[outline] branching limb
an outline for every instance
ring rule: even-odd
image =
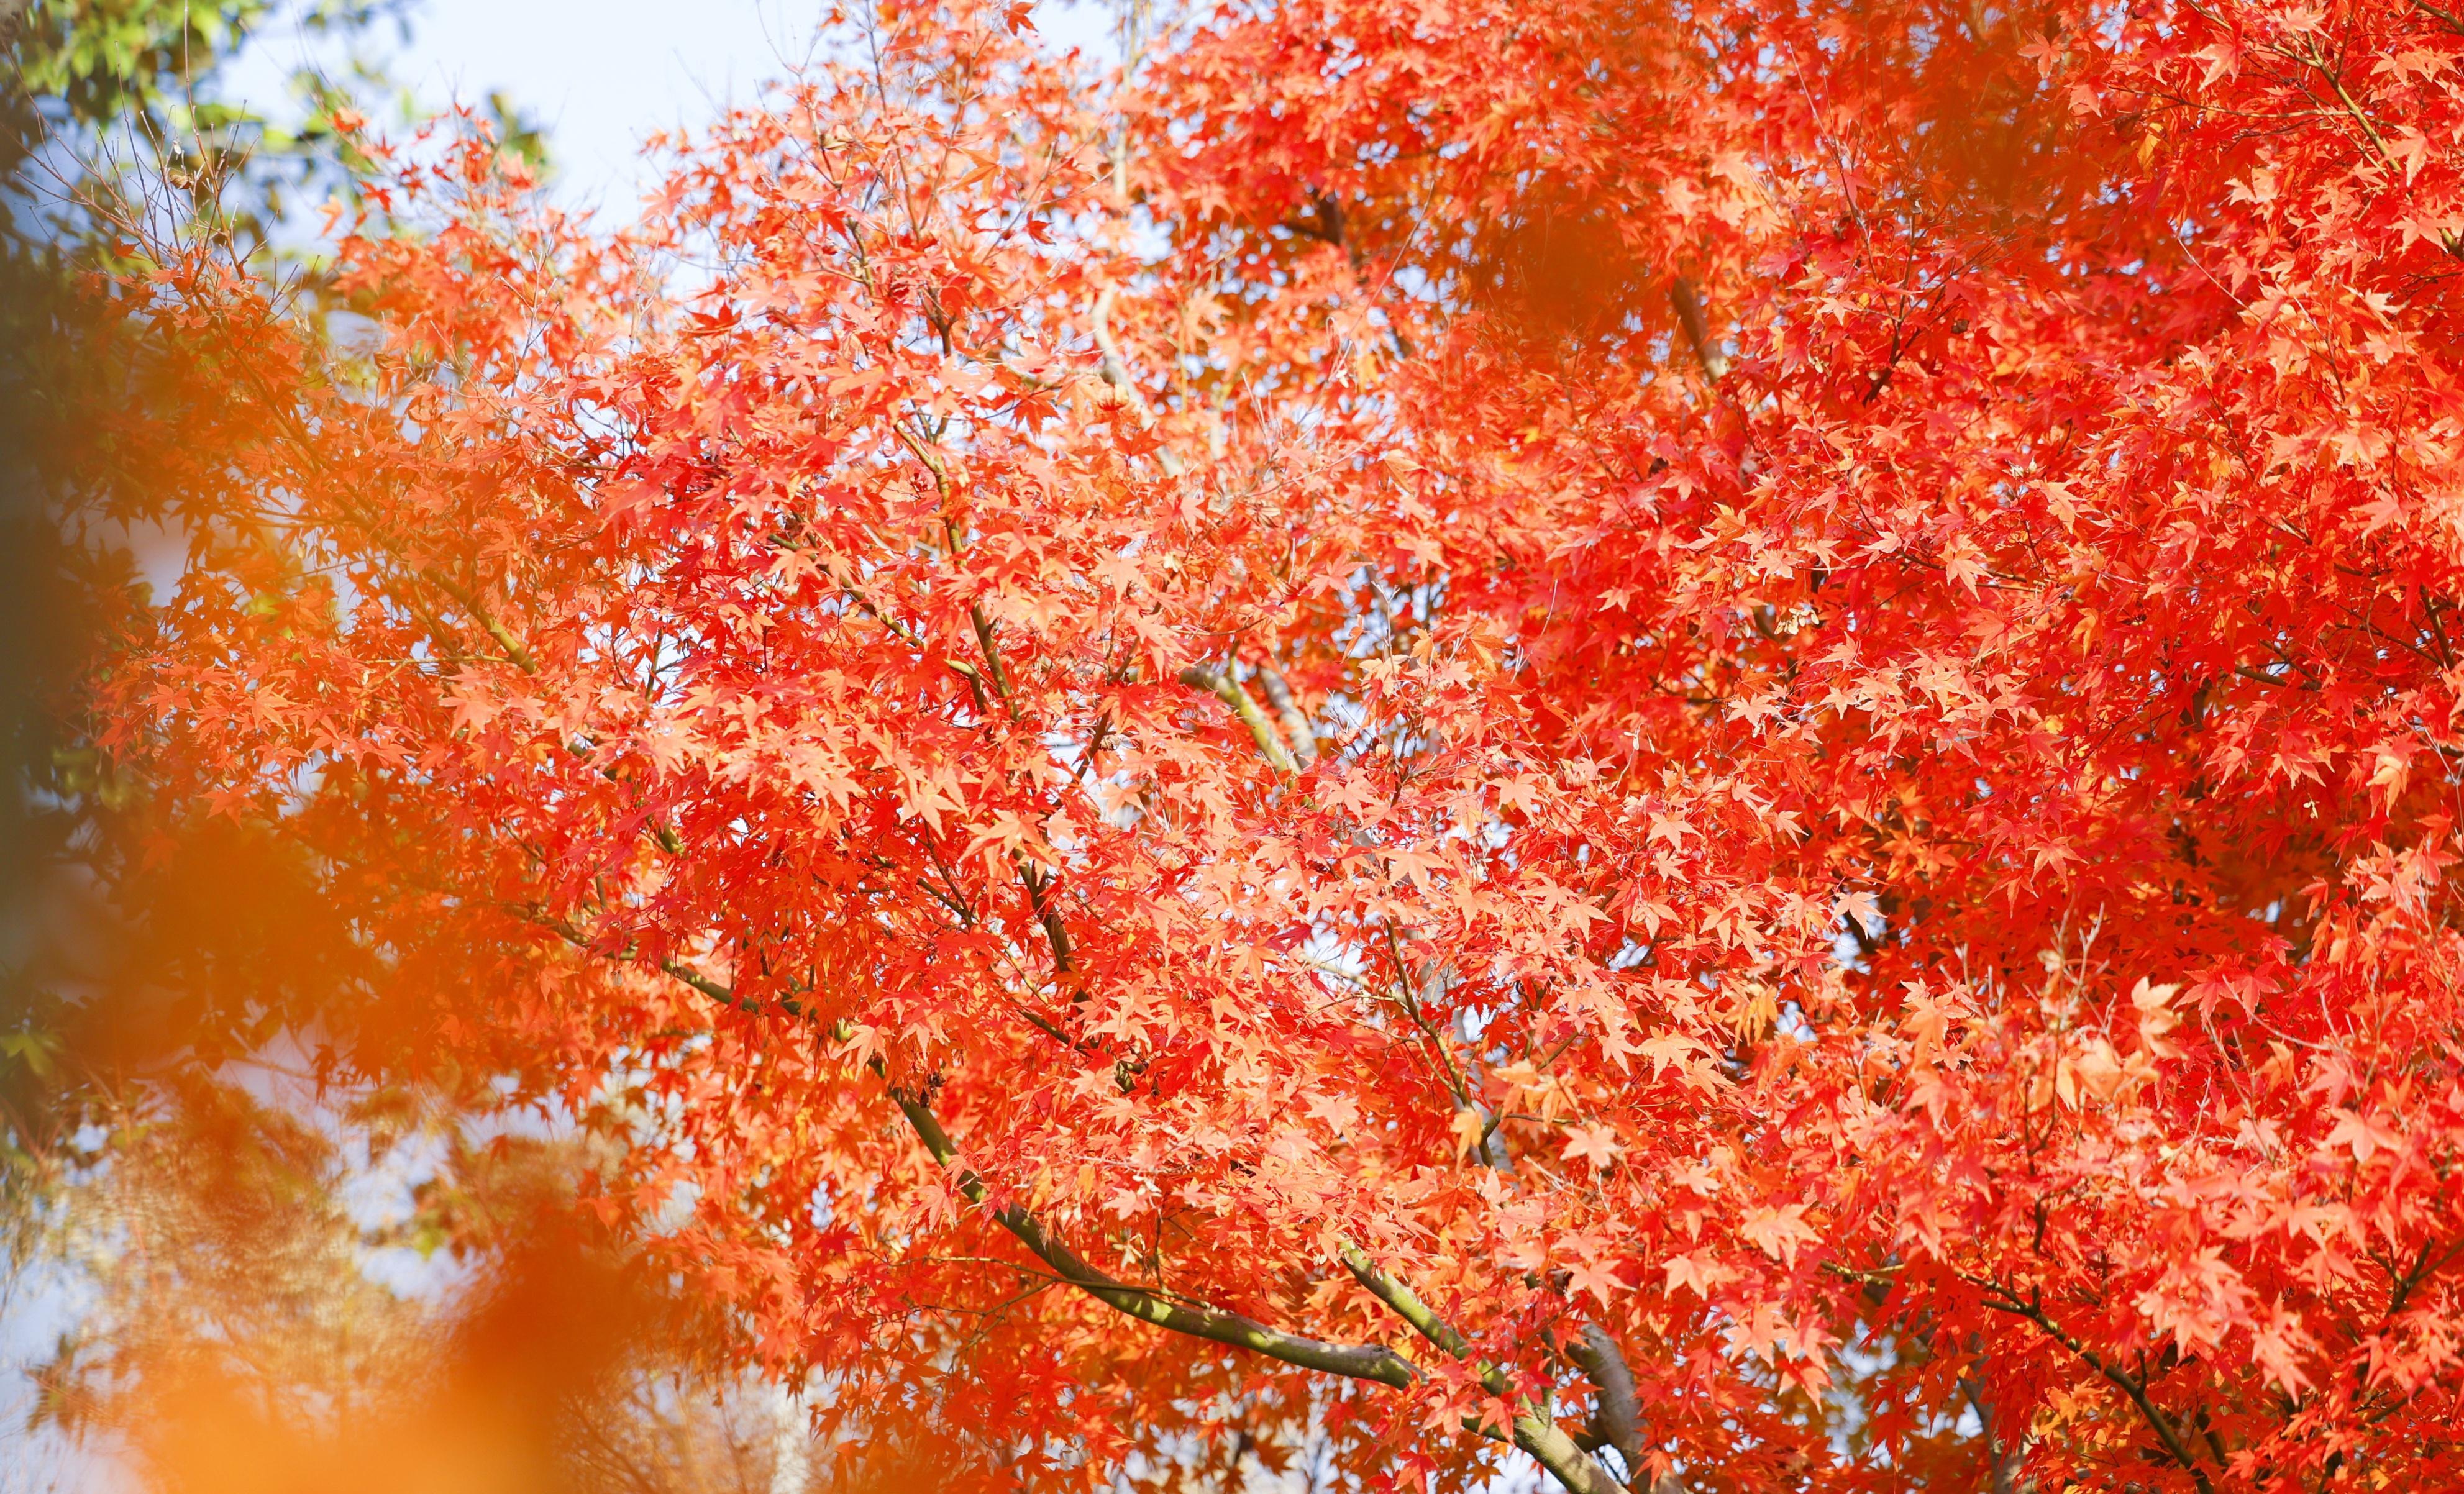
[[[1585,1323],[1581,1335],[1568,1348],[1568,1353],[1595,1386],[1597,1403],[1592,1428],[1601,1440],[1617,1451],[1631,1478],[1641,1471],[1639,1403],[1632,1373],[1617,1342],[1596,1323]]]
[[[2001,1435],[2002,1427],[1997,1419],[1995,1403],[1987,1392],[1983,1374],[1980,1368],[1963,1375],[1957,1385],[1974,1412],[1982,1428],[1989,1467],[1990,1494],[2014,1494],[2018,1473],[2024,1461],[2025,1441],[2006,1445]]]
[[[2208,1471],[2201,1466],[2178,1429],[2147,1395],[2145,1380],[2127,1373],[2054,1323],[2033,1295],[2024,1303],[2004,1287],[1978,1282],[1989,1293],[1984,1305],[2032,1323],[2125,1395],[2158,1437],[2168,1457],[2189,1474],[2202,1494],[2212,1494],[2213,1485]]]
[[[1191,665],[1177,674],[1182,683],[1209,692],[1224,702],[1248,730],[1261,755],[1280,773],[1288,777],[1297,775],[1301,766],[1279,736],[1272,720],[1225,666]]]
[[[1277,1329],[1252,1318],[1119,1281],[1087,1263],[1019,1204],[994,1206],[982,1176],[958,1163],[957,1147],[922,1097],[892,1088],[892,1099],[937,1164],[956,1169],[958,1191],[1014,1236],[1064,1281],[1123,1314],[1181,1334],[1258,1352],[1297,1367],[1407,1390],[1423,1374],[1409,1359],[1381,1345],[1336,1344]],[[1513,1418],[1513,1442],[1540,1461],[1572,1494],[1628,1494],[1627,1490],[1556,1424],[1544,1408],[1523,1398]],[[1345,1263],[1358,1279],[1420,1334],[1459,1360],[1469,1356],[1469,1344],[1403,1284],[1353,1246],[1344,1246]],[[660,969],[714,1001],[733,1008],[746,1005],[730,987],[674,960],[663,960]],[[1478,1367],[1482,1386],[1503,1398],[1512,1393],[1511,1380],[1499,1366],[1485,1363]],[[577,929],[558,928],[568,938],[586,944]],[[832,1034],[843,1042],[848,1026],[842,1022]]]
[[[982,1178],[962,1166],[957,1172],[957,1189],[971,1201],[990,1210],[994,1219],[1067,1283],[1122,1313],[1175,1332],[1252,1351],[1302,1368],[1408,1389],[1419,1373],[1408,1360],[1382,1346],[1338,1345],[1279,1330],[1242,1315],[1208,1307],[1173,1302],[1143,1288],[1117,1281],[1086,1262],[1019,1205],[992,1206]],[[957,1150],[928,1107],[915,1096],[893,1090],[893,1099],[935,1160],[947,1168],[956,1162]]]
[[[1519,1397],[1513,1426],[1515,1443],[1539,1461],[1572,1494],[1625,1494],[1625,1486],[1610,1475],[1545,1413],[1545,1409]],[[1410,1287],[1382,1267],[1357,1246],[1343,1244],[1342,1258],[1355,1278],[1423,1337],[1457,1361],[1470,1357],[1469,1342],[1424,1303]],[[1513,1394],[1512,1382],[1502,1367],[1484,1361],[1476,1366],[1480,1383],[1493,1395],[1506,1398]]]

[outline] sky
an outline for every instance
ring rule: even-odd
[[[528,118],[545,125],[554,173],[550,187],[564,206],[627,216],[648,180],[640,167],[639,142],[652,132],[701,123],[813,55],[814,35],[828,0],[411,0],[408,40],[400,46],[390,29],[363,49],[390,54],[390,75],[429,109],[459,102],[479,106],[499,89]],[[278,118],[287,113],[286,78],[302,64],[339,73],[347,60],[341,50],[279,21],[257,36],[225,79],[227,92]],[[1106,50],[1111,17],[1104,0],[1038,0],[1033,24],[1059,46]]]

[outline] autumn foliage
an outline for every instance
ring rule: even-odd
[[[296,314],[196,245],[146,288],[164,391],[127,433],[166,457],[112,515],[186,545],[176,586],[140,602],[90,694],[100,745],[141,802],[118,821],[131,877],[224,846],[209,893],[286,898],[253,956],[185,971],[165,1039],[223,1054],[290,1030],[346,1071],[558,1106],[626,1144],[627,1163],[581,1202],[724,1315],[746,1360],[808,1381],[828,1436],[935,1440],[943,1488],[1096,1486],[1123,1468],[1309,1457],[1382,1487],[1472,1488],[1513,1442],[1571,1490],[2437,1488],[2464,1479],[2464,912],[2452,881],[2464,758],[2464,21],[2424,0],[2062,6],[1607,1],[1229,6],[1160,26],[1100,88],[1009,11],[952,0],[849,22],[829,65],[683,146],[638,227],[603,234],[541,206],[481,134],[394,149],[372,199],[405,228],[344,244],[345,316]]]

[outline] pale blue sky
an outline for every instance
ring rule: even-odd
[[[826,0],[412,0],[410,41],[391,57],[391,74],[430,108],[457,100],[477,105],[497,89],[548,128],[559,199],[573,207],[603,208],[627,216],[644,180],[638,168],[638,142],[652,131],[701,123],[725,103],[748,101],[759,87],[812,55],[815,31]],[[299,64],[338,68],[341,54],[278,25],[259,35],[227,78],[230,92],[276,115],[284,113],[284,79]],[[1101,0],[1037,0],[1034,24],[1057,45],[1108,51],[1111,9]]]

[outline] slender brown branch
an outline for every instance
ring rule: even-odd
[[[957,1170],[957,1188],[1068,1284],[1127,1316],[1185,1335],[1255,1351],[1298,1367],[1408,1390],[1423,1375],[1418,1365],[1385,1346],[1336,1344],[1275,1329],[1247,1316],[1118,1281],[1087,1263],[1019,1204],[995,1205],[982,1176],[957,1162],[957,1149],[923,1098],[893,1087],[891,1096],[937,1164]],[[1533,1456],[1573,1494],[1629,1494],[1537,1405],[1524,1399],[1514,1415],[1512,1442]],[[1346,1265],[1418,1331],[1460,1359],[1469,1353],[1469,1345],[1401,1283],[1355,1249],[1346,1246]],[[660,969],[717,1003],[750,1010],[731,988],[673,960],[662,960]],[[1501,1368],[1483,1363],[1480,1382],[1493,1394],[1507,1396],[1513,1387]],[[587,947],[579,931],[542,914],[535,920]],[[836,1032],[844,1040],[846,1022]]]
[[[1727,361],[1710,332],[1703,307],[1690,281],[1680,275],[1671,284],[1670,298],[1690,346],[1708,381],[1716,384],[1728,370]]]
[[[2189,1475],[2203,1494],[2212,1494],[2213,1485],[2210,1476],[2189,1449],[2177,1427],[2148,1396],[2144,1381],[2125,1373],[2055,1324],[2033,1294],[2025,1303],[1999,1285],[1978,1283],[1989,1292],[1984,1305],[2032,1323],[2126,1395],[2157,1436],[2168,1456]]]
[[[956,1181],[962,1196],[990,1211],[995,1219],[1070,1285],[1125,1314],[1171,1331],[1260,1352],[1295,1366],[1401,1388],[1412,1386],[1420,1373],[1408,1360],[1382,1346],[1339,1345],[1280,1330],[1243,1315],[1209,1307],[1169,1301],[1152,1291],[1115,1280],[1084,1261],[1019,1204],[992,1205],[984,1180],[971,1169],[958,1165]],[[947,1168],[957,1163],[957,1150],[929,1108],[918,1097],[893,1088],[892,1098],[936,1162]]]

